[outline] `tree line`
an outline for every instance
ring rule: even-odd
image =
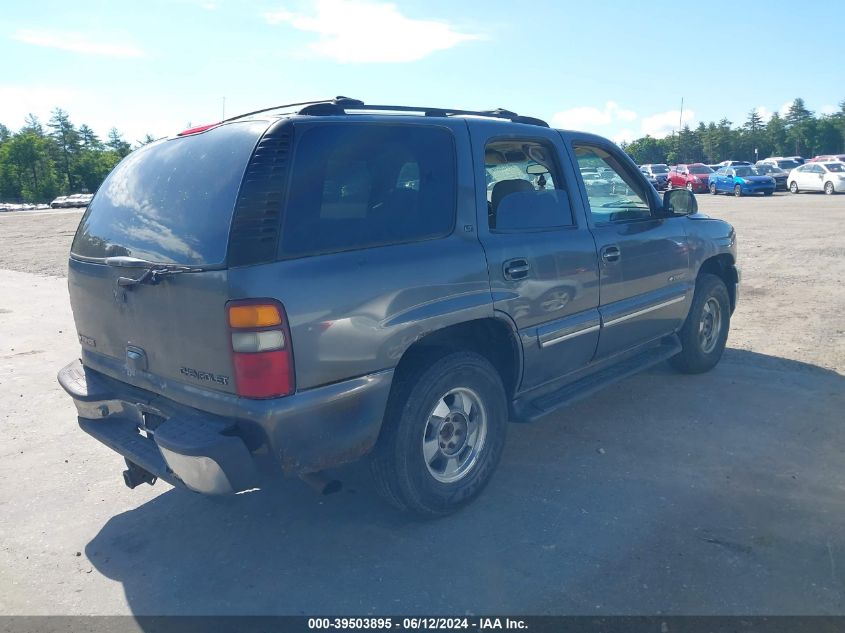
[[[48,202],[58,195],[95,191],[115,165],[134,149],[115,128],[111,128],[106,141],[101,140],[88,125],[75,126],[66,111],[56,107],[45,126],[36,116],[30,114],[26,117],[24,126],[14,133],[0,122],[0,202]],[[152,141],[152,137],[148,134],[136,147]]]
[[[806,107],[802,98],[796,98],[783,116],[775,112],[766,123],[757,109],[751,109],[744,123],[736,127],[726,117],[717,122],[701,123],[694,129],[687,126],[665,138],[644,137],[620,145],[638,164],[665,163],[670,164],[701,162],[707,164],[714,164],[728,159],[754,161],[772,156],[799,156],[810,157],[822,154],[845,154],[845,99],[840,103],[838,112],[827,115],[816,115]]]
[[[85,124],[75,127],[66,111],[56,107],[45,126],[32,114],[27,116],[24,126],[16,134],[0,123],[0,200],[10,202],[48,202],[56,196],[87,191],[94,192],[114,166],[133,149],[115,127],[110,130],[107,141],[103,141]],[[835,114],[816,115],[806,107],[802,98],[796,98],[783,117],[777,113],[765,122],[757,109],[751,110],[745,122],[736,127],[725,118],[717,122],[701,123],[694,129],[684,126],[679,132],[664,138],[644,137],[620,145],[638,164],[655,163],[673,164],[699,162],[711,164],[730,159],[755,161],[772,155],[799,155],[807,157],[816,155],[845,153],[845,99]],[[136,144],[136,148],[153,140],[150,134]]]

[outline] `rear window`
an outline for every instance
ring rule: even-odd
[[[106,178],[84,215],[72,245],[72,254],[83,257],[98,258],[117,256],[130,256],[161,263],[211,265],[224,263],[233,210],[242,178],[254,147],[267,124],[250,122],[231,124],[200,134],[161,141],[141,148],[128,155]]]
[[[284,216],[279,256],[285,258],[443,237],[452,231],[456,205],[456,159],[451,131],[441,127],[358,123],[319,125],[306,130],[297,143],[288,199]]]

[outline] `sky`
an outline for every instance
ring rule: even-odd
[[[549,121],[553,126],[599,133],[618,142],[646,135],[666,136],[683,122],[692,126],[724,117],[739,125],[754,107],[766,118],[801,96],[812,112],[832,113],[845,98],[845,80],[840,55],[831,52],[842,44],[845,2],[750,0],[737,4],[626,1],[531,2],[418,0],[387,2],[376,0],[180,0],[40,2],[0,1],[0,123],[17,131],[30,111],[46,122],[55,106],[68,111],[75,125],[87,124],[104,139],[114,126],[132,143],[149,134],[156,138],[248,111],[280,104],[345,95],[368,103],[482,109],[501,107]]]

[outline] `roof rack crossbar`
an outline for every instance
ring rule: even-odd
[[[429,107],[381,105],[369,105],[355,99],[339,98],[332,101],[310,102],[297,112],[301,115],[343,115],[349,110],[380,112],[413,112],[435,117],[464,116],[475,116],[504,119],[519,123],[549,127],[548,123],[538,118],[518,115],[514,112],[500,108],[480,111]]]

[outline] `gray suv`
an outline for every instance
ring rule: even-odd
[[[423,107],[375,106],[340,97],[335,100],[275,108],[184,132],[133,151],[107,177],[82,218],[70,252],[68,285],[82,356],[60,371],[58,380],[75,402],[80,428],[126,458],[124,479],[129,488],[158,479],[201,493],[218,494],[253,489],[275,474],[295,474],[322,486],[325,470],[367,455],[380,493],[397,506],[429,517],[449,513],[476,497],[490,479],[502,453],[508,421],[532,421],[620,379],[667,359],[683,373],[712,369],[722,355],[738,293],[735,233],[729,224],[698,213],[694,195],[682,189],[659,196],[629,157],[611,142],[595,135],[551,129],[542,121],[503,110],[476,112]],[[582,173],[602,174],[587,184]]]

